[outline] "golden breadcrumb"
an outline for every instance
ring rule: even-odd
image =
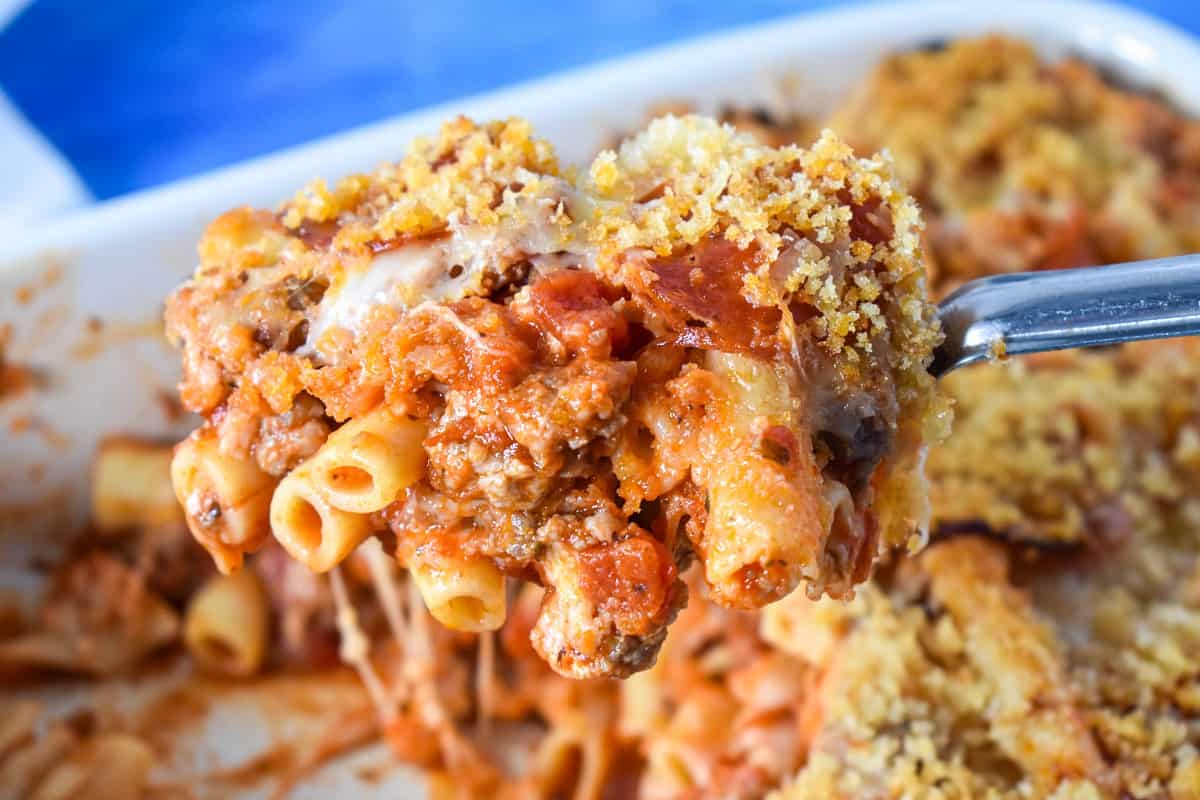
[[[558,172],[557,159],[549,142],[534,138],[530,124],[515,118],[478,125],[462,116],[443,125],[436,138],[416,138],[401,161],[383,164],[371,175],[352,175],[338,182],[332,192],[322,180],[314,181],[298,192],[283,213],[283,223],[294,230],[306,222],[338,222],[342,242],[387,241],[403,236],[416,237],[443,229],[454,218],[464,218],[484,224],[496,224],[503,218],[520,214],[520,199],[545,195]]]
[[[956,407],[956,433],[930,453],[929,466],[937,524],[944,533],[973,532],[989,533],[1017,541],[1066,544],[1090,541],[1101,548],[1121,543],[1133,529],[1154,530],[1200,521],[1200,501],[1188,496],[1198,488],[1195,472],[1200,466],[1200,434],[1192,398],[1200,388],[1200,350],[1193,340],[1133,345],[1117,351],[1071,351],[1020,359],[1001,365],[985,365],[951,374],[943,382]]]
[[[1155,257],[1200,250],[1200,123],[1174,112],[1162,99],[1110,85],[1097,70],[1074,58],[1046,65],[1027,42],[994,36],[952,42],[945,48],[899,54],[885,60],[827,123],[865,153],[886,147],[895,160],[898,175],[918,199],[927,215],[933,260],[945,284],[988,273],[1075,266]]]
[[[759,145],[754,138],[700,117],[667,117],[652,121],[645,131],[624,142],[617,151],[602,152],[593,162],[583,187],[598,198],[589,231],[602,248],[646,248],[665,256],[681,246],[694,245],[715,229],[743,249],[754,244],[763,255],[762,268],[745,279],[745,296],[758,306],[779,304],[785,295],[802,294],[819,310],[820,336],[828,349],[856,358],[871,353],[871,337],[886,331],[889,323],[878,302],[894,285],[920,280],[913,267],[919,262],[920,221],[916,206],[893,178],[884,157],[860,158],[828,130],[807,149],[792,145],[775,148]],[[921,361],[939,339],[939,330],[931,323],[929,306],[906,296],[899,312],[903,330],[891,339],[903,364],[910,368]],[[851,284],[837,278],[848,265],[835,263],[816,243],[848,242],[853,264],[876,258],[886,269],[874,274],[859,274]],[[815,242],[797,254],[781,285],[776,260],[797,234]],[[866,218],[876,215],[883,228],[872,232],[852,209],[863,204]],[[842,198],[842,206],[828,203],[830,195]]]
[[[776,798],[1019,798],[1195,797],[1200,736],[1200,600],[1196,593],[1197,540],[1184,546],[1150,534],[1100,563],[1078,559],[1029,565],[994,541],[968,537],[936,544],[893,577],[867,589],[839,615],[822,614],[789,598],[764,612],[764,630],[825,624],[830,645],[815,652],[823,676],[808,705],[806,736],[811,743],[807,764]]]

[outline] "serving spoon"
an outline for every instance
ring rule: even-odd
[[[946,297],[937,309],[946,338],[936,351],[929,371],[938,378],[962,366],[1000,357],[1073,348],[1098,346],[1130,341],[1200,334],[1200,254],[1187,255],[1107,266],[997,275],[968,282]]]

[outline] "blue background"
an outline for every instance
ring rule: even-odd
[[[0,33],[0,87],[73,165],[96,197],[105,198],[202,171],[430,104],[702,33],[842,3],[832,0],[714,0],[698,3],[610,0],[601,4],[575,5],[562,0],[508,3],[491,0],[350,0],[344,3],[307,0],[196,1],[141,0],[35,0]],[[1196,0],[1141,0],[1131,4],[1200,34],[1200,3]]]

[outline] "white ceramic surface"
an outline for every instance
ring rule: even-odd
[[[165,414],[162,393],[172,393],[178,359],[152,331],[166,293],[192,271],[195,241],[207,220],[238,204],[273,206],[313,176],[335,177],[399,156],[412,136],[432,131],[446,117],[462,112],[478,118],[524,115],[571,160],[586,158],[611,132],[640,122],[648,105],[663,100],[688,100],[707,110],[726,102],[780,104],[806,111],[823,111],[885,53],[948,37],[998,30],[1031,39],[1049,56],[1077,53],[1137,84],[1159,89],[1181,107],[1200,113],[1200,41],[1141,14],[1115,6],[1080,2],[972,2],[964,0],[868,5],[781,20],[708,37],[410,114],[202,177],[111,202],[0,241],[0,325],[12,325],[11,358],[36,368],[45,379],[44,387],[0,402],[0,585],[23,587],[32,598],[34,584],[19,562],[29,550],[53,545],[55,532],[69,530],[86,505],[86,468],[99,436],[115,432],[173,436],[191,424]],[[360,797],[420,797],[419,783],[399,770],[385,784],[359,784],[352,769],[334,765],[293,796],[328,797],[341,790]],[[194,755],[211,763],[232,763],[265,744],[253,723],[213,720]],[[252,704],[240,704],[242,712],[254,715]],[[784,91],[779,77],[792,76]]]

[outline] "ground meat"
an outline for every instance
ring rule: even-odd
[[[557,474],[572,451],[579,451],[612,435],[623,420],[619,410],[628,399],[636,370],[632,363],[580,359],[566,366],[535,373],[508,392],[491,396],[460,390],[447,393],[445,411],[425,442],[431,486],[463,502],[483,500],[502,508],[515,509],[543,500],[557,482]]]
[[[266,473],[276,476],[282,476],[296,467],[299,463],[313,454],[324,442],[330,432],[322,403],[306,395],[299,398],[290,410],[282,414],[263,418],[260,423],[258,439],[252,450],[259,467]]]
[[[501,393],[522,381],[534,362],[537,344],[535,331],[514,318],[505,306],[479,298],[470,298],[449,306],[427,307],[418,313],[407,314],[391,335],[393,351],[388,360],[388,399],[419,391],[427,387],[469,390],[490,394]]]

